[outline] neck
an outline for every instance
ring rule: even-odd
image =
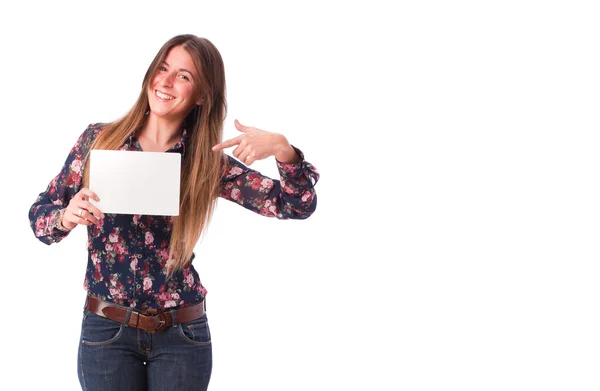
[[[150,112],[149,117],[145,124],[140,131],[138,135],[139,137],[143,137],[151,141],[155,144],[161,146],[169,145],[176,141],[181,137],[182,131],[182,121],[175,122],[167,119],[157,117]]]

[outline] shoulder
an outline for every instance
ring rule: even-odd
[[[91,124],[90,123],[85,131],[96,136],[108,126],[110,124],[104,123],[92,123]]]
[[[84,132],[83,135],[89,142],[93,142],[98,136],[108,128],[110,124],[108,123],[103,123],[97,122],[99,123],[90,123]]]
[[[90,123],[79,137],[73,149],[73,150],[83,154],[87,153],[91,146],[94,142],[100,133],[106,128],[107,124],[103,123]]]
[[[90,123],[85,129],[81,135],[80,134],[80,138],[81,140],[88,139],[94,139],[105,127],[106,129],[107,124],[103,123]]]

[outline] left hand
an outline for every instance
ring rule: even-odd
[[[244,126],[235,119],[235,127],[243,134],[228,140],[226,140],[212,147],[212,151],[219,151],[233,146],[237,146],[231,154],[246,165],[250,165],[255,161],[264,159],[270,156],[274,156],[279,161],[283,163],[293,163],[300,160],[295,151],[291,146],[286,138],[281,134],[269,132],[254,127]]]

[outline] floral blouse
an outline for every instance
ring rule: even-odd
[[[91,294],[101,299],[141,310],[183,307],[203,300],[207,292],[191,262],[181,271],[166,279],[165,266],[168,256],[173,217],[165,216],[106,214],[100,224],[88,226],[88,264],[83,287]],[[299,163],[287,164],[276,161],[281,180],[270,179],[227,155],[228,167],[224,166],[220,187],[220,196],[262,215],[282,219],[305,219],[315,211],[317,199],[314,187],[319,178],[318,171],[309,163],[305,161],[301,151],[295,148],[300,157]],[[45,192],[40,194],[29,211],[30,224],[37,238],[45,244],[58,242],[67,236],[70,231],[60,231],[56,225],[60,210],[66,207],[71,199],[82,187],[84,160],[94,139],[103,128],[104,124],[91,124],[82,134],[72,149],[61,171],[49,184]],[[178,143],[167,152],[179,152],[184,156],[188,136],[185,131]],[[133,133],[120,149],[140,151],[141,147]]]

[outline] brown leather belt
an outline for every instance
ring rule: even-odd
[[[112,303],[100,300],[88,294],[86,309],[95,314],[132,327],[141,329],[151,333],[157,333],[174,324],[174,319],[177,324],[188,322],[199,318],[203,316],[205,312],[205,302],[203,301],[194,305],[174,310],[161,311],[152,309],[145,312],[142,312]],[[128,318],[128,311],[130,314]]]

